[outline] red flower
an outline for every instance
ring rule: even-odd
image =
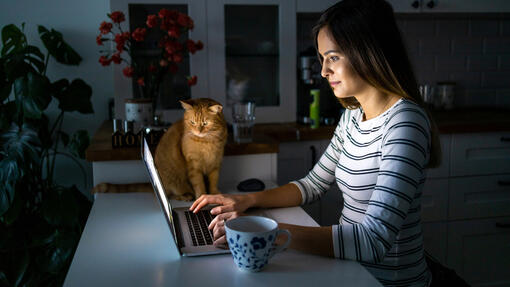
[[[195,48],[198,50],[202,50],[204,46],[202,42],[199,40],[199,41],[195,43]]]
[[[101,46],[102,44],[103,46],[103,37],[102,39],[101,35],[99,35],[96,37],[96,41],[97,45]]]
[[[128,32],[123,32],[125,33],[117,34],[116,33],[115,38],[114,41],[115,41],[117,45],[116,46],[117,50],[120,52],[124,50],[124,46],[127,40],[129,40],[130,36],[130,33]]]
[[[163,18],[162,19],[166,17],[169,17],[170,10],[169,10],[165,8],[164,8],[162,9],[158,12],[158,14],[159,18]]]
[[[191,30],[193,29],[194,25],[193,21],[188,15],[181,13],[178,15],[177,22],[181,27],[189,28]]]
[[[138,78],[137,82],[139,86],[145,86],[144,79],[144,77],[139,77],[141,78]]]
[[[191,86],[196,85],[197,81],[197,76],[191,76],[193,77],[188,77],[188,86]]]
[[[147,31],[145,28],[136,28],[134,32],[132,33],[132,37],[135,41],[140,42],[144,41]]]
[[[165,44],[165,51],[169,54],[173,54],[178,51],[182,50],[182,44],[181,44],[177,42],[171,41],[167,41]]]
[[[174,63],[170,63],[169,67],[169,71],[173,74],[177,73],[178,69],[178,66]]]
[[[164,60],[166,59],[161,59],[159,63],[160,66],[162,67],[166,67],[168,65],[168,61]]]
[[[109,59],[105,56],[100,56],[99,61],[100,62],[102,66],[109,66],[111,62],[111,59]]]
[[[172,59],[173,57],[173,61],[176,63],[178,63],[182,62],[183,58],[181,54],[179,53],[175,53],[177,54],[173,54]]]
[[[157,71],[157,67],[153,64],[150,64],[148,68],[148,71],[152,73],[156,72]]]
[[[113,25],[111,25],[113,24],[105,21],[104,21],[100,24],[100,28],[99,29],[101,34],[108,34],[111,30]]]
[[[125,21],[125,17],[123,13],[124,12],[119,11],[115,11],[108,15],[112,20],[115,23],[120,23],[124,21]]]
[[[120,53],[121,52],[116,52],[118,53],[113,54],[111,58],[111,62],[112,61],[116,64],[120,64],[122,59],[121,60]]]
[[[126,67],[123,69],[123,73],[125,76],[129,78],[132,77],[134,73],[134,69],[130,66]]]
[[[168,34],[170,37],[179,38],[180,36],[180,32],[178,27],[174,26],[173,26],[168,30]]]
[[[158,17],[155,15],[149,15],[147,18],[146,24],[149,28],[153,28],[157,26],[158,24]]]
[[[196,51],[197,50],[195,44],[192,40],[187,40],[186,43],[187,50],[192,54],[194,54]]]

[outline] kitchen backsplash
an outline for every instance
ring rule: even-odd
[[[397,14],[397,22],[400,28],[409,52],[419,84],[434,84],[440,81],[452,81],[456,83],[455,107],[485,106],[510,108],[510,14],[464,14],[450,13],[448,14]],[[298,19],[298,54],[312,44],[310,34],[311,29],[318,14],[299,14]]]

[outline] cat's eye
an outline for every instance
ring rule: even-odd
[[[205,122],[202,123],[203,126],[205,126],[209,123],[205,121]]]
[[[192,120],[190,121],[193,126],[196,125],[196,122]]]

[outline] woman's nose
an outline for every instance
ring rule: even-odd
[[[321,76],[325,78],[329,75],[331,71],[326,64],[323,64],[321,68]]]

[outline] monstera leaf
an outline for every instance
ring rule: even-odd
[[[3,27],[2,32],[2,41],[3,47],[1,53],[2,57],[9,54],[17,52],[23,49],[23,48],[26,43],[26,37],[20,29],[14,25],[10,24]],[[24,24],[21,25],[24,27]]]
[[[90,100],[92,94],[92,90],[90,86],[80,79],[75,79],[70,85],[67,80],[63,79],[52,84],[52,88],[54,95],[54,97],[58,99],[59,103],[59,108],[67,112],[77,111],[84,114],[93,113],[93,109],[92,104]]]
[[[51,56],[52,56],[60,63],[68,65],[79,65],[82,59],[76,51],[64,41],[61,33],[56,31],[53,29],[50,31],[43,26],[39,25],[38,30],[42,41]]]
[[[50,88],[50,83],[46,77],[29,72],[27,76],[16,79],[14,86],[15,94],[21,107],[18,107],[18,110],[22,110],[25,118],[40,119],[42,115],[42,111],[44,111],[51,101]]]

